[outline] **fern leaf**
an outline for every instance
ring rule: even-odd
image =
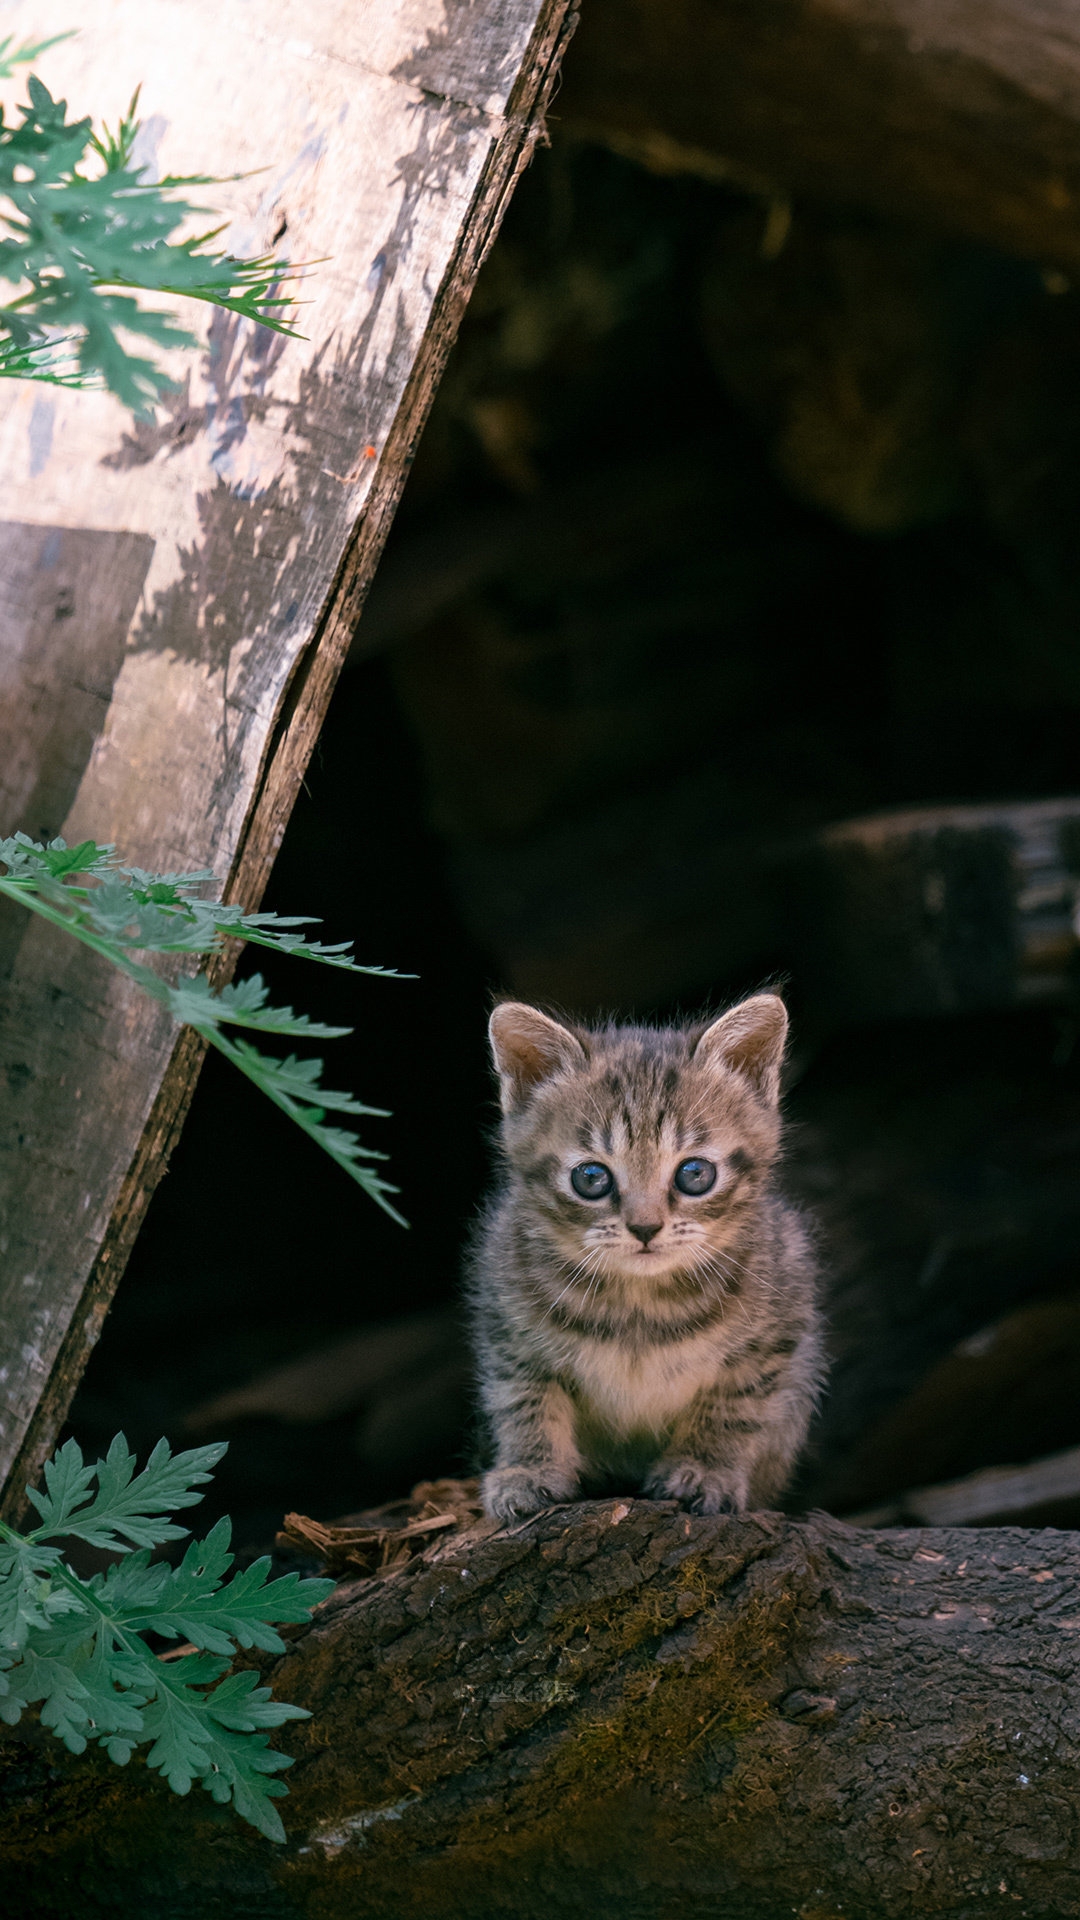
[[[113,1616],[138,1632],[149,1627],[164,1635],[187,1639],[197,1647],[215,1654],[231,1654],[233,1643],[266,1651],[283,1652],[285,1644],[271,1622],[302,1622],[332,1589],[332,1582],[303,1580],[293,1573],[268,1581],[269,1559],[261,1559],[239,1573],[223,1588],[220,1579],[234,1559],[229,1549],[231,1529],[228,1519],[221,1519],[204,1542],[191,1542],[179,1567],[167,1570],[152,1592],[126,1592],[123,1568],[103,1588],[102,1601]]]
[[[268,992],[261,975],[257,974],[244,981],[215,991],[204,976],[200,975],[170,990],[168,1003],[175,1019],[198,1027],[221,1022],[285,1036],[312,1038],[336,1038],[349,1034],[353,1029],[315,1022],[303,1015],[296,1015],[291,1008],[274,1008],[267,1005]]]
[[[60,1550],[16,1538],[0,1541],[0,1652],[9,1653],[18,1652],[24,1647],[32,1631],[45,1631],[62,1614],[78,1608],[78,1603],[62,1588],[54,1587],[51,1576],[61,1559]]]
[[[190,1530],[174,1525],[158,1516],[195,1504],[204,1497],[194,1489],[210,1481],[212,1468],[227,1450],[224,1442],[193,1449],[174,1455],[164,1439],[157,1443],[143,1472],[134,1476],[135,1461],[122,1434],[113,1439],[106,1460],[85,1468],[77,1443],[70,1439],[46,1468],[46,1493],[27,1491],[43,1522],[33,1538],[72,1535],[94,1546],[127,1553],[131,1546],[147,1547],[183,1537]],[[97,1493],[88,1499],[87,1488],[96,1473],[98,1480]]]
[[[328,1112],[382,1118],[387,1111],[321,1086],[321,1060],[271,1059],[246,1042],[229,1040],[219,1029],[229,1024],[288,1037],[336,1038],[352,1030],[316,1022],[287,1008],[271,1008],[262,975],[216,991],[202,975],[171,984],[133,957],[135,951],[166,954],[207,953],[220,949],[227,939],[248,941],[358,973],[404,978],[388,969],[360,966],[352,957],[352,942],[321,945],[292,930],[313,923],[310,916],[244,915],[238,907],[199,897],[194,890],[213,877],[208,871],[157,873],[116,863],[115,848],[88,841],[69,849],[61,838],[45,847],[20,833],[0,842],[0,860],[8,870],[0,879],[0,892],[22,901],[120,967],[152,997],[167,1005],[177,1020],[192,1026],[227,1056],[400,1225],[407,1224],[388,1197],[397,1190],[365,1163],[386,1157],[342,1129],[323,1125]]]

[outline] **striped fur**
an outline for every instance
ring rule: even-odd
[[[493,1443],[494,1464],[483,1478],[483,1497],[488,1513],[504,1521],[612,1484],[629,1483],[707,1514],[775,1504],[789,1479],[823,1379],[823,1363],[812,1248],[802,1218],[774,1190],[773,1173],[780,1146],[779,1076],[788,1018],[778,997],[762,993],[704,1027],[571,1029],[520,1003],[503,1003],[491,1017],[491,1041],[502,1097],[502,1180],[481,1224],[472,1254],[470,1296],[481,1402]],[[595,1162],[611,1170],[615,1190],[599,1201],[579,1197],[569,1181],[573,1167]],[[715,1185],[705,1195],[685,1195],[672,1184],[677,1166],[695,1155],[716,1167]]]

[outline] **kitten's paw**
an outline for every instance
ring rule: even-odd
[[[708,1515],[742,1513],[748,1504],[748,1487],[745,1477],[727,1469],[712,1468],[693,1460],[661,1462],[647,1483],[645,1490],[650,1497],[677,1500],[690,1511]]]
[[[545,1508],[563,1501],[574,1492],[574,1486],[555,1469],[548,1470],[521,1466],[508,1466],[489,1470],[481,1479],[481,1498],[486,1513],[492,1518],[505,1522],[526,1517]]]

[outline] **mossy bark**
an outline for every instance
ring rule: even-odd
[[[166,1920],[228,1912],[232,1920],[402,1920],[409,1914],[447,1920],[559,1920],[559,1916],[751,1920],[827,1916],[1080,1914],[1080,1855],[1075,1808],[1080,1787],[1080,1538],[1069,1533],[1012,1529],[859,1532],[824,1517],[693,1518],[668,1505],[607,1500],[552,1512],[514,1532],[460,1534],[390,1576],[341,1587],[271,1671],[277,1692],[312,1709],[312,1720],[289,1729],[288,1845],[275,1849],[197,1793],[180,1801],[137,1764],[122,1772],[95,1755],[72,1760],[36,1729],[15,1729],[0,1746],[0,1904],[29,1918],[117,1912]]]

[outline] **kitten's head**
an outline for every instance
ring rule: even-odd
[[[736,1236],[767,1177],[779,1146],[779,1075],[787,1028],[787,1012],[778,996],[760,993],[711,1023],[682,1029],[611,1026],[596,1030],[567,1027],[523,1003],[504,1002],[491,1014],[490,1037],[503,1108],[503,1144],[533,1231],[541,1234],[563,1262],[612,1279],[650,1283],[648,1291],[662,1291],[675,1275],[706,1274]]]

